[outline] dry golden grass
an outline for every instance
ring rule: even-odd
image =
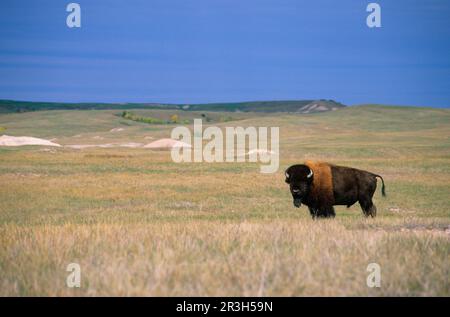
[[[258,165],[249,163],[197,164],[173,164],[169,152],[118,148],[77,150],[62,148],[46,151],[36,147],[0,149],[0,296],[95,296],[99,295],[188,296],[257,296],[354,295],[358,296],[425,295],[449,296],[450,211],[448,198],[450,194],[450,114],[446,110],[385,109],[376,116],[378,109],[364,108],[345,109],[341,118],[338,113],[304,116],[275,115],[241,120],[238,125],[281,126],[281,165],[278,174],[260,175]],[[378,188],[374,198],[378,211],[377,219],[365,219],[358,206],[337,208],[337,219],[312,221],[305,207],[294,209],[283,175],[284,168],[305,159],[320,159],[370,170],[384,176],[389,197],[382,199]],[[113,138],[109,131],[120,124],[112,112],[88,112],[73,112],[81,120],[79,126],[72,122],[61,144],[87,143],[95,134]],[[45,112],[29,114],[0,116],[0,122],[11,134],[22,133],[35,136],[56,135],[60,130],[50,118],[70,118],[66,112]],[[124,141],[142,142],[145,136],[166,137],[171,130],[134,123],[117,137]],[[81,264],[81,289],[66,287],[66,266],[73,262]],[[373,261],[381,265],[381,288],[367,288],[367,265]],[[33,129],[33,119],[41,123]],[[412,130],[410,122],[416,122]]]
[[[382,229],[386,222],[360,219],[312,222],[309,218],[288,222],[281,220],[257,222],[246,221],[221,223],[195,220],[152,224],[70,224],[27,227],[12,225],[1,226],[1,256],[3,263],[0,295],[54,295],[199,296],[287,296],[310,295],[440,295],[449,294],[448,234],[441,230],[413,230],[404,232]],[[70,289],[65,284],[65,266],[71,262],[80,263],[82,270],[82,288]],[[366,286],[366,266],[372,262],[380,263],[382,270],[382,287],[371,289]],[[390,222],[388,226],[405,225],[402,221]],[[413,218],[408,223],[415,223]]]

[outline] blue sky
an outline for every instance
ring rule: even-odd
[[[54,0],[1,0],[0,5],[0,99],[79,102],[152,102],[195,103],[250,100],[333,99],[348,104],[374,103],[449,107],[450,100],[450,0],[396,0],[376,1],[382,7],[382,28],[369,29],[366,25],[366,5],[372,1],[353,0],[279,1],[271,0],[79,0],[82,16],[82,28],[70,30],[66,25],[66,5],[72,1]]]

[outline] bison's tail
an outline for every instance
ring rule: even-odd
[[[384,197],[386,196],[385,187],[384,181],[382,177],[382,176],[376,174],[372,174],[376,177],[379,177],[380,178],[382,182],[382,186],[381,190],[382,192],[382,196]]]

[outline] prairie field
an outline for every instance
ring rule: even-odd
[[[62,147],[25,146],[21,147],[0,147],[0,296],[377,296],[450,296],[450,110],[438,109],[368,105],[315,114],[257,113],[210,113],[216,126],[275,126],[280,128],[280,166],[276,174],[259,173],[259,163],[173,163],[169,151],[127,147],[102,147],[76,148],[67,146],[133,143],[145,144],[160,138],[168,138],[174,125],[154,125],[122,119],[118,110],[59,110],[0,114],[2,134],[43,138],[59,143]],[[382,175],[386,184],[387,197],[382,197],[379,185],[373,198],[379,212],[376,218],[364,218],[358,204],[349,208],[338,206],[335,219],[312,220],[306,207],[294,208],[284,176],[285,168],[308,159],[361,168]],[[81,268],[81,288],[69,288],[66,284],[68,263],[78,263]],[[378,263],[381,269],[381,287],[369,288],[366,282],[369,263]],[[168,119],[173,111],[138,109],[135,114]],[[180,119],[200,118],[200,113],[178,111]],[[221,115],[232,117],[221,123]]]

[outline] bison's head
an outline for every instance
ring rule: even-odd
[[[293,197],[293,203],[296,208],[300,207],[303,199],[309,194],[310,188],[314,177],[313,172],[308,166],[304,165],[294,165],[290,167],[284,172],[286,177],[285,182],[290,185],[290,191]]]

